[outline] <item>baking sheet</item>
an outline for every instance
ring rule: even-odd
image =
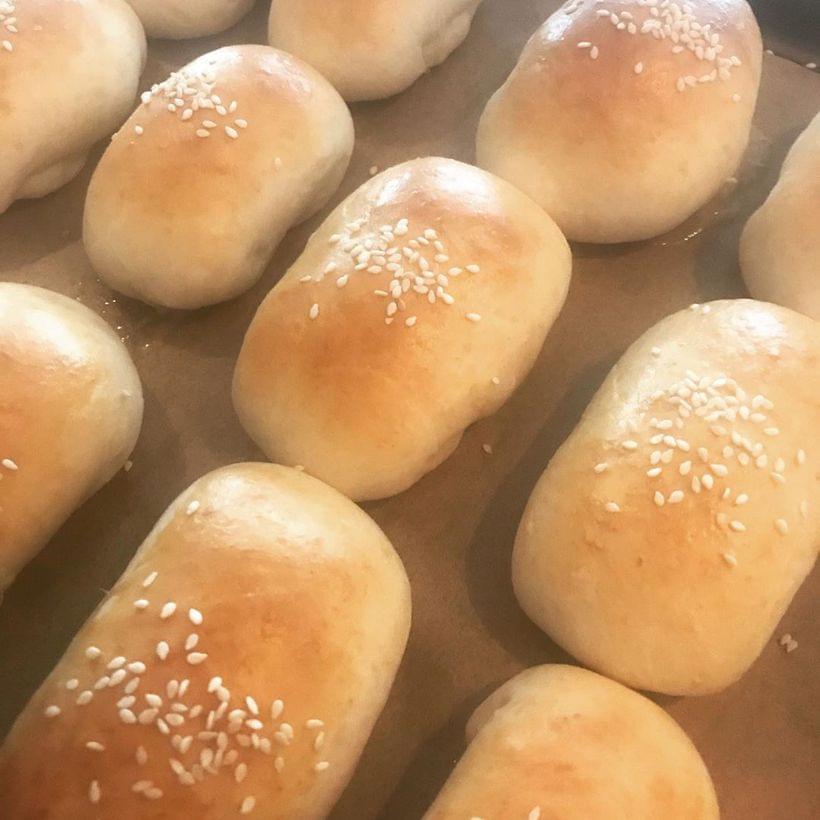
[[[745,295],[736,260],[737,239],[745,219],[766,195],[793,140],[820,107],[820,76],[796,64],[767,54],[760,101],[749,152],[738,182],[677,230],[652,242],[610,247],[574,246],[574,276],[569,298],[528,381],[497,415],[472,427],[451,459],[404,495],[365,506],[388,534],[403,558],[412,583],[415,611],[410,643],[389,702],[350,785],[333,814],[334,820],[420,818],[463,750],[463,729],[469,713],[495,687],[530,664],[571,660],[524,617],[514,601],[509,570],[512,541],[528,492],[619,354],[652,323],[692,302]],[[80,244],[83,196],[100,148],[77,180],[44,200],[19,203],[0,218],[0,279],[41,285],[78,298],[117,327],[136,361],[146,392],[145,423],[130,472],[121,474],[70,519],[42,554],[23,571],[0,607],[0,736],[4,732],[124,566],[169,502],[196,477],[223,464],[263,458],[238,425],[230,404],[230,380],[243,333],[259,302],[297,255],[329,209],[364,181],[373,165],[381,169],[418,155],[439,154],[472,162],[475,127],[486,100],[505,78],[529,34],[560,4],[554,0],[485,0],[467,42],[443,65],[396,99],[353,106],[358,138],[353,163],[341,189],[323,214],[289,232],[259,285],[236,301],[193,313],[160,312],[114,294],[95,279]],[[820,644],[812,615],[820,588],[817,571],[802,588],[761,658],[740,682],[720,695],[701,698],[656,697],[692,737],[712,771],[725,820],[820,818]],[[197,55],[221,44],[265,41],[265,2],[235,29],[218,37],[182,43],[152,42],[143,88]],[[799,649],[787,656],[775,641],[786,631],[798,639]]]

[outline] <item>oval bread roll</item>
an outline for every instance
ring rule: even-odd
[[[264,301],[250,326],[236,368],[233,391],[235,407],[246,430],[271,460],[300,465],[354,499],[375,499],[399,493],[448,458],[469,424],[496,411],[527,375],[563,302],[570,278],[571,258],[566,241],[546,214],[518,190],[476,168],[448,159],[424,158],[393,167],[367,182],[342,203],[311,238],[304,252]]]
[[[0,801],[7,817],[68,819],[98,817],[221,820],[246,814],[271,820],[324,818],[344,787],[386,699],[406,643],[410,619],[409,585],[400,560],[374,521],[337,492],[296,471],[272,465],[246,464],[219,469],[194,483],[167,510],[119,580],[18,719],[0,753]]]
[[[443,62],[468,34],[473,16],[481,0],[274,0],[271,9],[269,27],[270,44],[301,57],[322,72],[348,101],[378,99],[391,96],[405,90],[429,69]]]
[[[39,551],[74,510],[121,469],[135,445],[142,424],[143,402],[140,380],[127,351],[113,330],[97,315],[73,299],[32,286],[0,282],[0,596],[21,568]]]
[[[93,144],[112,133],[127,116],[137,92],[139,78],[145,63],[146,42],[139,20],[124,0],[1,0],[0,5],[0,137],[0,214],[16,200],[45,196],[68,182],[79,173]]]
[[[264,46],[226,47],[202,56],[144,94],[143,101],[107,149],[92,178],[85,205],[84,242],[91,263],[106,283],[124,294],[161,306],[192,309],[233,298],[256,282],[285,232],[320,209],[337,189],[352,154],[354,136],[351,115],[340,96],[316,71],[293,57]]]
[[[511,76],[490,101],[481,119],[477,140],[478,164],[515,184],[545,208],[571,240],[604,243],[644,240],[674,228],[710,199],[737,168],[747,144],[759,85],[762,51],[760,32],[746,0],[695,0],[665,3],[628,0],[571,0],[547,20],[528,42]]]
[[[783,308],[744,299],[695,306],[661,321],[630,348],[608,376],[573,433],[555,455],[531,495],[518,533],[513,556],[513,582],[519,602],[532,620],[584,664],[634,687],[683,696],[716,692],[737,680],[758,656],[815,561],[820,540],[820,452],[816,436],[820,423],[820,324]]]
[[[150,37],[174,39],[183,39],[207,36],[218,33],[232,26],[248,12],[254,4],[254,0],[127,0],[142,21],[146,32]]]
[[[740,245],[740,265],[746,284],[754,297],[778,303],[820,320],[820,112],[789,150],[779,180],[766,201],[750,218],[741,236]]]
[[[492,694],[475,712],[467,725],[468,748],[424,820],[558,820],[717,820],[719,813],[716,796],[708,771],[693,744],[671,717],[649,700],[619,684],[581,668],[562,665],[545,665],[524,671]]]

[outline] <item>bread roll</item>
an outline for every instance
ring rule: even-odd
[[[302,57],[324,74],[348,101],[378,99],[391,96],[404,90],[431,68],[443,62],[468,34],[473,16],[481,0],[276,0],[272,3],[269,25],[269,39],[271,44]]]
[[[316,213],[334,193],[345,173],[353,148],[353,123],[344,101],[316,71],[295,58],[264,46],[226,47],[200,57],[143,95],[143,103],[118,133],[100,161],[90,184],[85,207],[84,242],[90,261],[105,282],[118,291],[147,302],[173,308],[196,308],[236,297],[256,281],[288,228]]]
[[[680,3],[655,0],[571,0],[547,20],[528,42],[511,76],[490,101],[481,119],[477,141],[478,164],[519,186],[547,210],[570,239],[598,244],[648,239],[675,227],[708,201],[736,169],[747,145],[759,85],[762,50],[760,32],[746,0],[692,0]]]
[[[766,201],[747,223],[740,240],[740,265],[746,284],[754,297],[782,304],[820,321],[820,112],[789,150],[779,180]]]
[[[820,540],[820,449],[815,445],[820,421],[820,324],[788,310],[749,299],[695,306],[661,321],[628,350],[603,384],[577,428],[553,458],[531,496],[518,532],[513,557],[513,580],[517,598],[530,618],[582,663],[634,687],[678,695],[696,695],[718,691],[736,681],[755,660],[815,561]]]
[[[317,480],[275,465],[243,464],[215,471],[196,482],[171,505],[119,580],[18,719],[0,753],[0,800],[6,817],[51,819],[114,817],[124,820],[218,820],[246,815],[274,820],[324,818],[345,786],[387,695],[405,646],[410,620],[409,585],[400,560],[379,528],[356,506]]]
[[[242,424],[271,460],[302,466],[354,499],[375,499],[399,493],[448,458],[469,424],[496,411],[526,376],[565,297],[570,276],[571,256],[563,236],[546,214],[516,189],[476,168],[449,159],[425,158],[398,165],[371,179],[343,202],[314,234],[303,253],[261,305],[247,333],[234,376],[233,397]]]
[[[18,199],[43,197],[70,181],[80,171],[93,144],[113,132],[126,117],[136,95],[139,77],[145,64],[145,36],[138,19],[124,0],[1,0],[0,5],[0,153],[0,214]]]
[[[648,699],[616,683],[578,667],[546,664],[521,673],[493,693],[475,712],[467,725],[468,748],[424,820],[441,820],[615,820],[718,820],[717,800],[708,771],[693,744],[672,718]]]
[[[218,33],[234,25],[252,8],[255,0],[127,0],[142,21],[147,34],[151,37],[174,39],[183,39],[201,37]]]
[[[73,299],[32,286],[0,282],[0,596],[24,564],[39,551],[74,510],[114,476],[124,464],[135,445],[142,422],[143,404],[140,380],[127,351],[111,328],[97,315]]]

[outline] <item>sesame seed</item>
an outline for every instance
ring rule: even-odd
[[[775,528],[780,534],[784,536],[788,534],[789,528],[788,524],[786,520],[781,518],[779,518],[774,521]]]
[[[733,520],[728,524],[732,530],[736,532],[745,532],[746,528],[744,524],[738,520]]]
[[[154,571],[147,576],[142,583],[142,588],[147,588],[151,586],[154,582],[158,576],[158,572]]]
[[[162,608],[160,614],[160,618],[164,620],[170,618],[175,612],[177,607],[176,603],[172,602],[167,602]]]
[[[77,697],[76,703],[78,706],[82,706],[86,705],[91,702],[94,693],[90,690],[85,690]]]
[[[237,130],[230,126],[225,126],[225,132],[228,137],[235,140],[239,138],[239,134]]]
[[[9,458],[4,458],[0,463],[2,466],[10,471],[14,472],[18,470],[18,466],[15,461]]]
[[[605,462],[602,462],[595,465],[593,469],[596,474],[600,474],[607,470],[609,465]]]
[[[240,814],[247,815],[251,813],[254,809],[256,803],[256,799],[252,796],[246,796],[243,801],[240,808]]]
[[[107,666],[107,670],[116,670],[124,666],[126,662],[126,658],[123,656],[117,656],[110,661]]]
[[[191,607],[188,611],[188,616],[191,623],[198,626],[202,624],[204,619],[202,614],[199,610]]]
[[[169,644],[165,641],[160,641],[157,645],[155,650],[158,658],[164,661],[168,656],[170,649]]]
[[[320,761],[314,765],[314,770],[317,772],[321,772],[327,770],[331,764],[327,761]]]
[[[200,138],[206,138],[210,136],[210,132],[206,129],[202,128],[196,130],[196,136]]]
[[[799,449],[796,454],[795,460],[798,465],[803,465],[806,461],[806,454],[803,449]]]
[[[666,500],[664,494],[659,491],[655,491],[653,498],[655,504],[660,507],[664,506]]]
[[[622,448],[629,451],[635,451],[638,447],[638,443],[633,440],[626,440],[621,443]]]
[[[186,658],[187,662],[191,665],[198,665],[205,661],[208,656],[206,653],[196,652],[190,652]]]
[[[186,508],[186,515],[191,516],[195,514],[199,510],[200,506],[200,501],[195,500],[190,502]]]
[[[62,710],[58,706],[54,705],[49,705],[44,711],[44,715],[48,718],[52,718],[56,717],[60,715]]]
[[[732,567],[736,567],[738,563],[736,556],[730,552],[723,552],[722,556],[725,562]]]
[[[597,46],[592,46],[592,47],[589,52],[589,55],[592,60],[596,60],[598,58],[599,54],[599,50]]]
[[[639,62],[634,65],[634,73],[637,74],[641,74],[643,71],[644,66],[642,62]]]
[[[536,806],[529,812],[527,820],[540,820],[541,816],[541,810],[540,806]]]
[[[145,610],[151,603],[146,599],[139,599],[134,602],[134,607],[139,611]]]
[[[190,651],[194,649],[197,645],[199,640],[199,636],[195,633],[190,633],[186,639],[184,647],[186,651]]]
[[[126,724],[133,724],[137,722],[137,718],[135,714],[129,709],[122,708],[124,709],[120,709],[118,713],[121,721]]]
[[[88,796],[89,800],[92,804],[98,804],[101,799],[101,790],[100,785],[98,780],[92,780],[89,786],[88,792]]]
[[[314,320],[318,317],[320,309],[318,303],[314,303],[311,307],[309,313],[309,319]]]
[[[616,513],[621,511],[621,509],[617,503],[613,502],[607,502],[605,505],[605,510],[609,512]]]
[[[680,490],[676,490],[669,494],[667,501],[671,504],[679,503],[683,500],[684,496],[684,492]]]
[[[89,660],[94,660],[100,657],[102,653],[98,647],[94,646],[89,646],[85,651],[85,655]]]

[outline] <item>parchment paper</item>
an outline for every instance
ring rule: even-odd
[[[744,221],[773,185],[786,150],[820,106],[820,76],[790,61],[767,55],[759,106],[749,152],[736,184],[673,233],[648,243],[607,247],[577,246],[570,297],[528,381],[499,413],[468,431],[456,454],[404,495],[366,506],[398,548],[412,582],[415,610],[411,640],[394,689],[354,778],[332,816],[334,820],[417,819],[433,799],[464,747],[463,728],[470,711],[495,687],[528,665],[571,660],[521,614],[512,595],[509,567],[513,537],[529,491],[619,354],[652,323],[692,302],[746,295],[737,267],[737,240]],[[326,213],[290,231],[257,287],[233,302],[193,313],[160,312],[117,296],[97,281],[85,258],[80,240],[83,196],[101,146],[78,179],[44,200],[19,203],[0,218],[0,279],[38,284],[75,297],[103,315],[126,340],[142,377],[147,399],[145,422],[131,472],[121,474],[76,513],[8,592],[0,610],[0,736],[5,731],[168,504],[193,479],[220,465],[263,457],[243,433],[231,408],[229,388],[234,363],[246,326],[262,298],[291,263]],[[692,736],[712,772],[726,820],[800,820],[820,817],[820,679],[820,644],[813,616],[820,582],[816,571],[803,587],[761,658],[739,683],[718,696],[686,699],[656,698]],[[472,161],[475,127],[485,102],[506,77],[527,37],[559,4],[554,0],[485,0],[467,42],[440,67],[392,100],[353,106],[358,140],[351,168],[331,207],[366,179],[371,166],[385,167],[419,155],[436,154]],[[143,89],[195,56],[222,44],[265,41],[265,2],[237,27],[219,37],[181,43],[152,42]],[[775,640],[788,630],[800,646],[787,656]]]

